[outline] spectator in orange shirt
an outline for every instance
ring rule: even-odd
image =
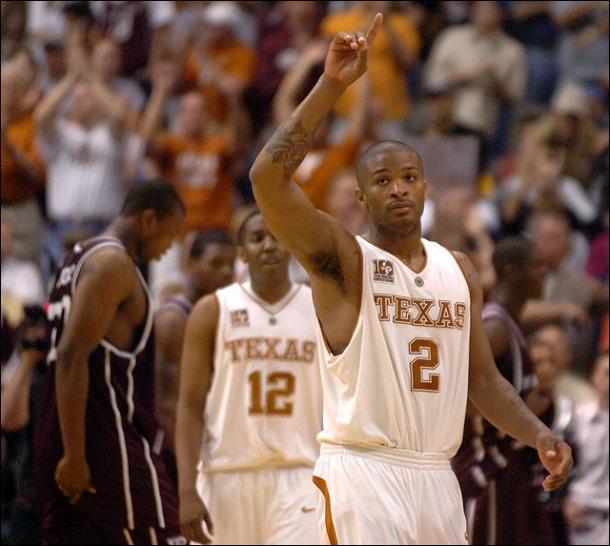
[[[36,70],[33,60],[26,52],[20,52],[2,67],[1,84],[1,207],[2,217],[7,219],[14,227],[14,253],[18,258],[38,261],[42,234],[42,217],[35,196],[44,183],[44,167],[35,145],[35,127],[32,117],[32,110],[39,97],[39,90],[34,85]]]
[[[220,80],[231,80],[231,85],[235,87],[240,97],[244,89],[253,78],[256,60],[254,52],[237,38],[236,26],[239,22],[239,15],[231,2],[215,2],[203,11],[200,24],[194,26],[197,41],[194,48],[187,54],[184,70],[184,77],[187,87],[199,89],[205,96],[208,106],[209,116],[216,120],[226,119],[229,98],[220,84]]]
[[[231,161],[237,143],[235,126],[240,110],[238,98],[239,88],[227,86],[223,88],[232,101],[230,122],[222,125],[221,131],[215,131],[215,125],[210,122],[205,96],[200,91],[188,91],[179,98],[175,132],[156,131],[167,98],[175,85],[176,76],[171,65],[165,64],[157,67],[153,80],[153,91],[146,110],[140,133],[148,153],[157,161],[161,175],[175,186],[184,202],[187,210],[184,231],[228,228],[234,208],[233,195],[234,172]]]
[[[322,33],[328,37],[333,37],[347,28],[362,31],[366,31],[375,14],[379,12],[384,13],[384,23],[369,53],[369,70],[373,96],[383,107],[383,117],[387,120],[400,122],[406,118],[409,107],[409,99],[407,85],[407,71],[417,62],[421,44],[419,33],[416,27],[407,16],[401,13],[390,12],[391,1],[362,1],[350,3],[354,6],[348,11],[341,13],[333,13],[326,16],[321,25]],[[340,117],[346,117],[355,105],[354,86],[351,86],[337,103],[335,111]]]
[[[164,105],[176,82],[175,70],[170,63],[162,63],[155,68],[153,79],[153,90],[143,118],[140,135],[149,155],[157,161],[161,175],[175,186],[186,207],[186,218],[183,230],[185,234],[193,230],[228,229],[234,209],[234,185],[236,168],[235,153],[238,144],[237,129],[241,115],[238,86],[231,87],[231,81],[221,80],[226,95],[230,100],[230,118],[218,132],[209,118],[205,97],[198,91],[189,91],[180,96],[175,132],[161,131],[157,129]],[[152,271],[153,281],[151,285],[154,293],[159,294],[167,283],[181,281],[180,262],[180,242],[173,246],[168,254]]]

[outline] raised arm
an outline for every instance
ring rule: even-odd
[[[309,44],[305,49],[297,61],[288,72],[283,79],[277,91],[273,100],[273,115],[275,123],[278,125],[285,121],[296,108],[298,95],[302,90],[304,84],[309,74],[313,67],[324,59],[327,49],[327,41],[320,39]]]
[[[86,262],[79,276],[69,313],[56,353],[56,371],[55,375],[58,412],[64,450],[63,456],[56,468],[55,479],[61,491],[70,498],[72,504],[77,503],[85,491],[94,492],[89,469],[86,459],[85,433],[85,417],[89,386],[88,357],[108,331],[120,305],[129,297],[134,287],[135,276],[124,273],[133,269],[131,261],[123,251],[113,248],[100,250]]]
[[[166,62],[159,62],[152,70],[153,75],[152,80],[153,88],[145,109],[138,133],[145,147],[149,146],[154,135],[158,128],[165,103],[176,84],[176,72],[175,67]]]
[[[60,106],[78,80],[79,76],[77,72],[69,72],[44,98],[37,107],[34,113],[34,118],[39,130],[46,134],[51,133],[54,128],[54,124]]]
[[[379,13],[365,36],[340,33],[333,39],[326,56],[324,72],[311,92],[292,114],[277,130],[258,156],[250,172],[255,198],[271,231],[297,258],[312,275],[322,275],[321,264],[344,262],[338,248],[348,248],[353,255],[355,240],[339,224],[316,210],[299,187],[291,181],[291,177],[308,152],[317,129],[322,120],[331,110],[346,88],[360,77],[367,69],[368,48],[374,39],[382,23],[382,17]],[[340,264],[356,271],[357,262]]]
[[[89,82],[93,94],[97,103],[104,114],[110,122],[117,136],[122,136],[127,129],[128,113],[128,108],[126,102],[120,97],[97,75],[90,71],[86,75],[85,79]]]
[[[550,473],[543,482],[544,490],[552,490],[561,486],[566,480],[572,464],[571,450],[568,444],[556,437],[530,410],[511,385],[496,368],[489,342],[486,336],[481,316],[483,303],[483,293],[474,268],[469,259],[461,253],[454,254],[464,274],[470,291],[471,303],[470,359],[469,366],[469,399],[481,414],[496,427],[525,444],[537,450],[541,461]]]
[[[212,523],[208,511],[196,490],[197,468],[204,430],[204,409],[211,381],[215,336],[219,314],[218,302],[215,295],[209,295],[196,304],[187,322],[180,367],[180,386],[178,399],[175,441],[179,481],[180,519],[182,531],[187,539],[201,543],[209,543],[210,539],[202,531],[202,521],[206,522],[209,532],[213,533]]]

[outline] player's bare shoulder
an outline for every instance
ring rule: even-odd
[[[77,282],[85,278],[93,282],[102,284],[109,290],[132,287],[136,287],[137,275],[134,264],[131,258],[123,248],[114,245],[101,248],[89,257],[84,263]]]
[[[208,330],[214,331],[218,323],[220,311],[219,301],[215,292],[203,297],[196,303],[188,319],[187,326],[187,330],[192,331],[200,331],[202,332]]]

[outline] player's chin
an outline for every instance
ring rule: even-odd
[[[398,215],[394,217],[386,219],[386,224],[390,229],[392,231],[396,233],[410,233],[414,224],[418,218],[413,214],[406,214],[402,215]]]

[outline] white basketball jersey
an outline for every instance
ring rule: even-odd
[[[461,443],[467,398],[470,324],[470,295],[466,281],[458,264],[449,251],[436,243],[422,239],[427,257],[424,269],[416,274],[395,256],[357,236],[363,259],[363,287],[360,314],[350,343],[341,355],[334,356],[328,350],[318,325],[318,345],[322,362],[321,373],[324,390],[324,427],[318,438],[321,442],[385,447],[453,456]]]
[[[313,465],[318,456],[319,446],[316,437],[322,427],[322,398],[315,328],[316,318],[309,286],[295,284],[282,300],[273,304],[262,301],[254,292],[250,283],[243,284],[235,283],[216,292],[220,312],[216,337],[213,376],[205,408],[205,430],[200,469],[206,471],[249,469],[267,466]]]

